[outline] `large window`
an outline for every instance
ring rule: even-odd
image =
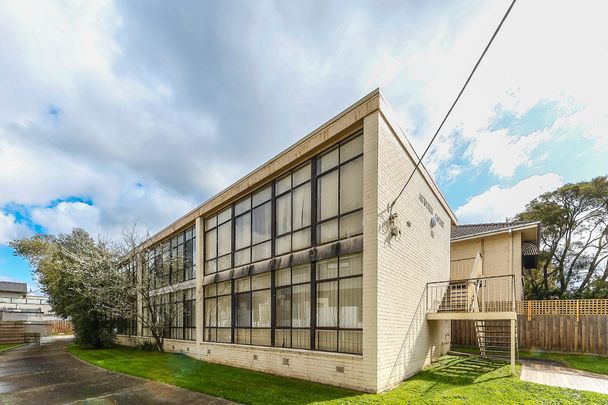
[[[196,238],[194,227],[190,227],[183,231],[179,232],[175,234],[170,238],[158,244],[148,252],[148,268],[152,273],[154,279],[153,288],[159,288],[196,278]]]
[[[205,341],[256,345],[343,352],[358,354],[362,353],[362,256],[361,253],[273,271],[205,286]]]
[[[316,314],[317,324],[315,340],[317,349],[321,350],[354,353],[361,353],[362,347],[362,267],[361,254],[321,261],[317,263],[316,304]]]
[[[280,347],[287,347],[305,349],[310,349],[311,303],[311,266],[307,264],[302,266],[278,270],[275,273],[275,284],[276,288],[275,297],[275,317],[276,321],[275,340],[275,346]]]
[[[362,233],[363,181],[362,135],[342,144],[321,156],[317,160],[317,243],[324,243],[357,235]]]
[[[218,342],[231,342],[232,312],[232,281],[226,281],[226,282],[205,286],[204,292],[205,298],[205,336],[204,334],[205,341]]]
[[[205,220],[205,274],[209,274],[228,269],[232,267],[231,257],[232,247],[232,208],[228,208],[218,214]]]
[[[276,195],[276,216],[275,227],[276,231],[275,248],[275,254],[279,255],[309,247],[311,244],[311,234],[310,230],[311,222],[311,165],[310,162],[276,181],[275,185]]]
[[[152,304],[154,313],[158,320],[158,326],[165,321],[168,328],[165,332],[165,337],[170,339],[185,340],[196,340],[196,314],[195,310],[196,292],[196,288],[190,288],[169,293],[161,294],[153,297]],[[144,318],[149,319],[151,316],[150,311],[144,305],[143,310]],[[141,331],[143,336],[150,336],[152,335],[149,329],[145,328]]]
[[[250,195],[236,203],[234,208],[235,220],[235,243],[234,266],[239,266],[269,258],[271,255],[271,229],[272,207],[271,203],[272,191],[271,186],[268,186],[251,195]]]

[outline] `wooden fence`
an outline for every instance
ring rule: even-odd
[[[608,299],[606,300],[566,300],[544,301],[523,301],[517,303],[518,321],[518,342],[519,348],[524,350],[535,349],[554,351],[588,353],[608,355]],[[451,340],[453,345],[477,345],[474,325],[474,321],[452,321]]]
[[[50,322],[49,333],[50,335],[69,334],[73,334],[73,326],[70,321],[66,320],[55,320]]]

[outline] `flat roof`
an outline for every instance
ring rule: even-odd
[[[149,238],[142,246],[146,247],[152,245],[189,225],[198,217],[202,217],[222,209],[231,203],[314,156],[325,148],[344,138],[362,128],[362,121],[365,116],[379,110],[397,135],[413,162],[417,163],[418,157],[398,123],[393,112],[379,88],[377,88],[317,128],[288,148],[240,179],[178,219]],[[418,169],[449,215],[453,224],[457,223],[456,218],[445,198],[422,163]]]

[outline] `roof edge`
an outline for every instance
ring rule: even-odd
[[[540,220],[514,226],[502,228],[498,230],[492,230],[478,233],[456,238],[451,238],[451,242],[456,242],[474,239],[481,237],[489,236],[504,233],[511,231],[519,230],[523,230],[540,226]]]
[[[395,134],[406,150],[415,165],[418,161],[419,157],[402,128],[400,121],[384,94],[378,89],[380,97],[380,111]],[[429,186],[450,217],[452,225],[458,225],[458,219],[443,194],[423,163],[421,162],[418,168],[423,178]]]

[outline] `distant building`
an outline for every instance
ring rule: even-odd
[[[27,283],[0,281],[0,321],[51,321],[59,319],[54,313],[50,305],[46,296],[39,294],[28,294]]]

